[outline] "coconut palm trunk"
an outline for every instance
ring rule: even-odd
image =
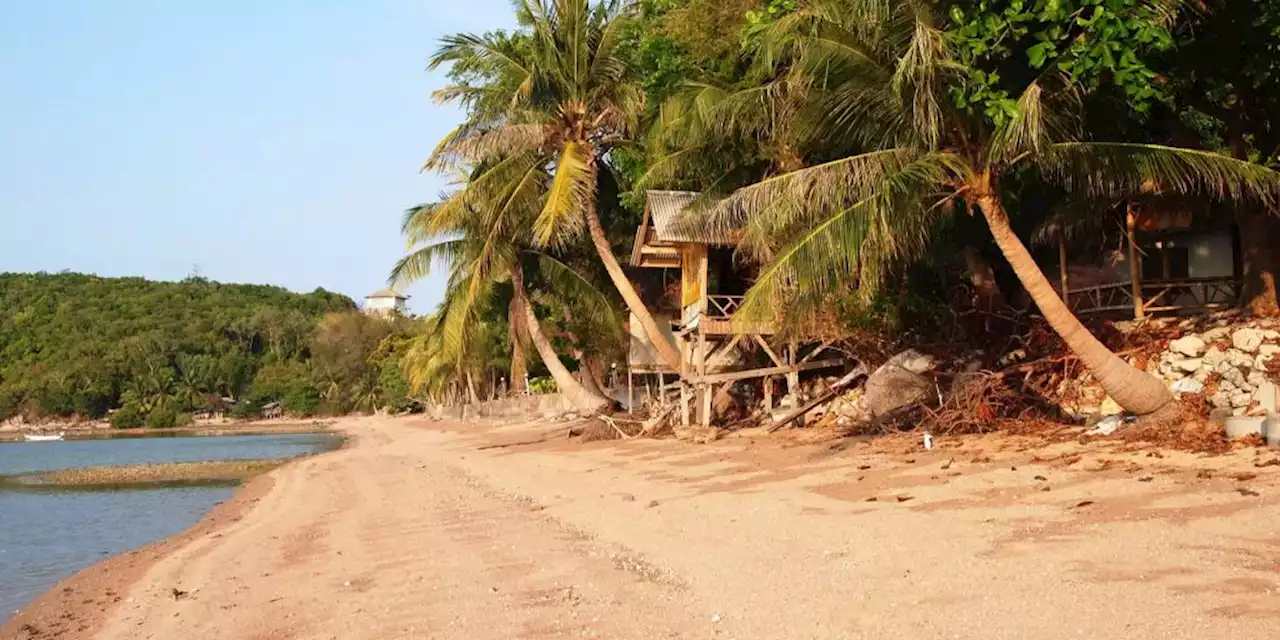
[[[510,379],[508,389],[513,392],[525,392],[527,369],[525,346],[527,342],[527,333],[524,329],[525,321],[521,312],[521,308],[514,295],[508,307],[508,318],[509,338],[511,345],[511,359],[509,371]]]
[[[680,354],[659,328],[657,323],[617,260],[594,206],[586,207],[586,218],[592,243],[616,288],[634,317],[639,321],[647,337],[664,363],[678,373],[681,369],[681,359]]]
[[[998,195],[988,192],[978,197],[976,202],[984,216],[996,242],[1022,284],[1049,324],[1087,368],[1105,391],[1124,409],[1138,415],[1154,414],[1170,406],[1173,398],[1170,392],[1159,379],[1130,365],[1107,348],[1083,325],[1062,300],[1011,227],[1007,213]]]
[[[470,404],[480,404],[480,399],[475,388],[474,381],[472,373],[469,370],[465,375],[467,391]]]
[[[512,278],[517,304],[522,312],[531,342],[534,346],[560,390],[574,406],[585,412],[598,413],[605,411],[611,405],[610,401],[598,394],[592,392],[582,385],[559,359],[552,345],[543,332],[532,307],[525,294],[522,268],[517,264],[512,270]]]

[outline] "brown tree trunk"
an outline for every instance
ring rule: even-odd
[[[550,342],[543,333],[532,307],[528,302],[524,290],[523,275],[521,267],[517,264],[512,270],[512,278],[517,304],[522,311],[531,342],[534,346],[560,390],[571,403],[582,411],[590,413],[599,413],[604,411],[612,404],[609,400],[585,388],[562,363]]]
[[[1256,315],[1275,315],[1280,313],[1280,301],[1277,296],[1277,274],[1280,270],[1280,256],[1275,255],[1280,244],[1280,218],[1266,211],[1242,204],[1237,217],[1239,222],[1240,234],[1241,263],[1244,278],[1242,303]]]
[[[665,364],[677,372],[681,370],[681,358],[675,347],[660,330],[654,318],[639,296],[614,255],[612,249],[594,206],[588,205],[585,210],[590,234],[594,246],[611,279],[630,310],[639,321],[648,338]]]
[[[1022,284],[1047,321],[1096,379],[1105,391],[1124,409],[1138,415],[1151,415],[1169,406],[1172,401],[1172,395],[1162,382],[1148,373],[1138,370],[1113,353],[1093,335],[1085,327],[1063,302],[1010,225],[1007,214],[998,196],[988,190],[976,199],[997,244],[1017,275]]]
[[[526,391],[526,385],[527,365],[525,353],[525,346],[527,342],[527,332],[524,328],[525,322],[520,311],[520,307],[514,295],[508,308],[509,339],[511,343],[511,355],[509,388],[511,392],[520,393]]]
[[[975,291],[979,308],[986,312],[992,312],[1007,307],[1003,295],[998,286],[993,269],[977,248],[967,245],[962,249],[962,253],[970,279]]]
[[[468,371],[465,375],[467,390],[470,404],[477,404],[481,402],[477,394],[475,387],[472,373]]]

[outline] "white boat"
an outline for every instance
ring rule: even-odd
[[[24,440],[30,442],[38,442],[59,441],[64,440],[65,432],[45,435],[35,434],[24,434]]]

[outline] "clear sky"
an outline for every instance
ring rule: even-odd
[[[385,285],[386,274],[405,248],[398,232],[403,209],[437,196],[443,181],[417,172],[436,141],[460,120],[457,111],[434,104],[429,95],[444,79],[424,69],[442,34],[511,26],[508,0],[16,0],[6,4],[0,24],[0,271],[69,271],[176,281],[193,273],[220,281],[277,284],[300,292],[322,287],[358,298]],[[431,312],[440,297],[441,280],[434,278],[410,288],[414,312]]]

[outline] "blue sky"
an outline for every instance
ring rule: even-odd
[[[277,284],[301,292],[322,286],[357,298],[384,285],[388,270],[404,250],[398,227],[403,208],[435,197],[444,184],[438,177],[417,172],[435,142],[460,120],[457,111],[434,104],[429,93],[443,83],[442,75],[424,70],[441,34],[511,26],[508,0],[18,0],[6,6],[0,32],[0,271],[75,271],[176,281],[194,272],[219,281]],[[441,280],[433,278],[409,289],[413,311],[429,312],[440,298]]]

